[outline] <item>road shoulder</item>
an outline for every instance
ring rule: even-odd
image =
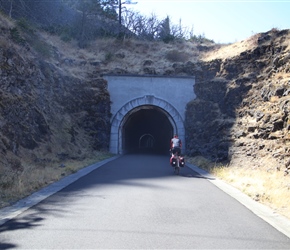
[[[57,192],[74,182],[80,178],[86,175],[110,161],[114,160],[119,157],[118,155],[91,165],[80,170],[75,173],[65,177],[57,182],[53,183],[42,189],[34,193],[27,197],[20,200],[11,206],[0,209],[0,226],[9,220],[10,220],[22,213],[33,206]]]
[[[284,216],[277,213],[275,211],[264,205],[255,201],[248,196],[232,186],[220,180],[212,175],[206,171],[199,168],[191,164],[185,164],[194,171],[198,173],[202,176],[206,178],[213,184],[232,197],[238,201],[250,210],[255,214],[271,225],[279,231],[285,235],[290,238],[290,220]]]

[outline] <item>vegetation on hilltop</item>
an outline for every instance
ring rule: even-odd
[[[140,13],[130,10],[125,7],[130,1],[123,2],[116,0],[62,0],[41,2],[34,0],[22,1],[24,0],[14,0],[12,1],[0,0],[0,8],[11,18],[23,21],[39,28],[43,29],[52,35],[56,35],[66,42],[77,39],[79,47],[84,48],[97,38],[111,37],[116,38],[133,38],[148,41],[162,41],[166,43],[178,40],[190,40],[194,42],[214,42],[203,35],[197,35],[187,28],[182,25],[181,20],[179,24],[174,24],[168,16],[160,21],[154,13],[149,16],[140,15]]]

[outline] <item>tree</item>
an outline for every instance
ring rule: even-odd
[[[129,30],[139,37],[139,38],[147,40],[153,40],[157,38],[158,32],[160,26],[160,22],[155,14],[151,14],[151,16],[147,17],[143,16],[137,12],[126,10],[123,14],[123,25]]]
[[[114,0],[63,0],[70,6],[78,11],[81,15],[80,20],[76,23],[77,27],[74,31],[76,35],[79,42],[79,47],[84,48],[88,40],[94,36],[96,30],[94,30],[96,26],[95,24],[101,20],[105,18],[113,19],[113,20],[117,21],[117,14],[113,5],[117,2]]]
[[[117,13],[118,17],[118,21],[120,26],[122,23],[122,13],[124,9],[126,9],[127,8],[123,5],[134,4],[138,3],[136,2],[132,2],[132,0],[124,0],[126,1],[118,0],[94,0],[99,2],[103,9],[108,15],[108,17],[110,17],[114,20]],[[116,13],[116,9],[118,10]]]
[[[124,0],[126,1],[118,0],[102,0],[105,6],[109,6],[110,7],[109,9],[111,13],[113,9],[118,9],[118,14],[119,32],[119,36],[122,32],[122,21],[123,17],[122,14],[123,10],[126,10],[126,6],[125,8],[124,5],[131,4],[135,4],[138,2],[132,2],[132,0]]]
[[[88,17],[97,13],[101,11],[101,6],[99,2],[100,1],[90,0],[81,0],[83,1],[78,1],[78,3],[76,6],[77,9],[82,13],[81,18],[79,33],[78,37],[79,42],[79,46],[82,48],[84,48],[87,40],[85,35],[86,33],[86,29]]]
[[[118,4],[118,13],[119,21],[119,25],[122,25],[122,15],[123,9],[125,9],[127,8],[123,6],[125,5],[132,4],[137,4],[137,2],[132,2],[132,0],[125,0],[123,3],[122,0],[117,0]]]
[[[89,15],[98,15],[105,16],[109,18],[117,20],[117,14],[115,10],[115,6],[118,2],[115,0],[61,0],[64,2],[68,5],[82,12],[86,12]]]
[[[7,9],[7,8],[9,9],[8,12],[9,17],[12,18],[12,14],[14,7],[17,7],[17,9],[21,9],[21,7],[24,11],[27,7],[26,4],[24,0],[0,0],[0,7],[2,6]]]
[[[169,16],[167,16],[161,23],[159,33],[159,39],[160,39],[165,42],[167,43],[175,39],[174,38],[174,37],[171,32],[171,25]]]
[[[188,34],[188,29],[182,26],[181,18],[179,21],[179,23],[178,25],[172,24],[170,19],[168,15],[163,21],[161,21],[159,29],[158,38],[166,43],[170,42],[177,39],[185,39]]]
[[[115,20],[118,20],[118,15],[116,11],[116,7],[118,4],[118,0],[100,0],[100,3],[104,12],[104,15],[108,18]]]

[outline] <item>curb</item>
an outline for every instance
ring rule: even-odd
[[[270,208],[262,204],[255,201],[251,198],[239,190],[232,186],[218,179],[206,171],[199,168],[191,164],[185,164],[194,171],[207,178],[213,184],[232,197],[238,201],[250,210],[259,217],[271,225],[290,239],[290,220],[284,216],[280,215]]]
[[[65,177],[57,182],[51,184],[27,197],[20,200],[11,206],[0,209],[0,226],[9,220],[10,220],[22,213],[31,207],[37,204],[43,200],[64,188],[77,180],[82,177],[88,174],[94,170],[100,167],[106,163],[116,159],[121,156],[115,156],[108,159],[101,161],[79,170],[75,173]]]

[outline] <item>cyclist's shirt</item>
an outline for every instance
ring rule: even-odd
[[[179,138],[172,138],[171,142],[172,140],[172,147],[180,147],[181,141]]]

